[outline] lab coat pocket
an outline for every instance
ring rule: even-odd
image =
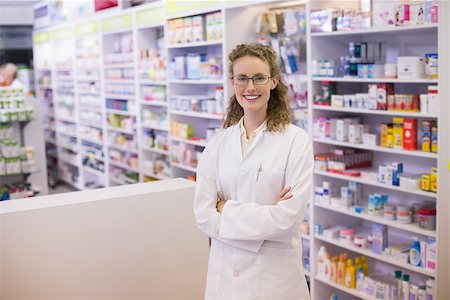
[[[284,182],[284,178],[285,172],[261,172],[257,175],[256,190],[256,202],[261,204],[270,205],[276,204],[279,194],[284,186],[283,187]]]

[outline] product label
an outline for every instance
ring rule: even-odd
[[[53,35],[52,35],[55,40],[58,40],[69,39],[73,37],[74,31],[72,27],[67,27],[59,29],[53,31]]]
[[[88,23],[84,23],[76,26],[75,30],[75,34],[78,36],[81,36],[91,34],[98,32],[98,26],[97,22],[90,22]]]
[[[220,0],[198,1],[173,0],[169,0],[165,3],[167,3],[167,14],[189,13],[193,11],[217,7],[219,8]]]
[[[137,24],[141,26],[146,25],[152,25],[164,22],[165,18],[164,7],[158,7],[154,8],[137,12]]]
[[[50,33],[46,31],[44,32],[35,32],[33,38],[34,43],[37,44],[48,42],[50,41]],[[449,165],[450,167],[450,163],[449,161]]]
[[[127,29],[131,28],[132,24],[132,18],[131,14],[126,14],[128,15],[123,15],[115,17],[107,18],[109,19],[102,20],[102,29],[105,31],[110,31],[114,30]]]

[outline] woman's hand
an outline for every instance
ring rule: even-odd
[[[290,199],[293,197],[293,194],[288,192],[292,191],[290,186],[285,186],[287,187],[283,188],[279,195],[279,199],[276,201],[276,205],[277,204],[282,201]]]
[[[226,200],[224,200],[218,199],[218,202],[216,204],[216,210],[220,213],[221,213],[226,202]]]

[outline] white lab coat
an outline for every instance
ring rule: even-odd
[[[266,299],[279,300],[288,300],[309,299],[309,293],[303,271],[301,248],[301,239],[299,229],[304,216],[312,185],[313,159],[312,144],[306,132],[291,124],[285,132],[271,132],[264,130],[257,135],[244,158],[241,151],[240,125],[236,124],[216,135],[208,144],[198,165],[194,210],[197,223],[200,229],[211,237],[212,242],[209,257],[205,299],[240,300]],[[292,186],[293,198],[274,204],[284,186]],[[221,215],[216,210],[217,198],[227,200]]]

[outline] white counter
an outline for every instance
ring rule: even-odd
[[[96,299],[202,299],[207,268],[208,240],[196,227],[193,214],[194,183],[183,179],[173,179],[162,181],[95,190],[45,196],[34,198],[0,202],[0,300],[22,299]]]

